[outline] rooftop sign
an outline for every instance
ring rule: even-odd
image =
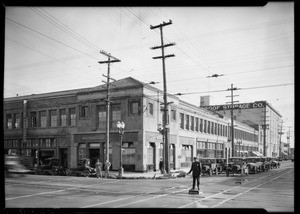
[[[266,106],[266,102],[264,101],[258,101],[260,102],[248,103],[241,103],[230,105],[232,104],[226,105],[219,105],[207,106],[203,106],[203,108],[213,111],[217,111],[233,109],[246,109],[261,108],[265,108]]]

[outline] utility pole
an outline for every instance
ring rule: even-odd
[[[280,157],[282,152],[282,148],[280,147],[282,147],[281,142],[281,137],[284,133],[282,129],[283,129],[283,120],[280,122],[281,124],[279,135],[280,136],[279,141],[279,157]]]
[[[288,150],[288,158],[290,154],[290,127],[291,129],[290,125],[289,128],[288,126],[289,130],[287,134],[287,138]]]
[[[107,82],[103,81],[102,82],[106,83],[107,94],[106,97],[106,135],[106,158],[109,162],[109,123],[110,105],[111,101],[110,100],[110,79],[114,80],[112,81],[116,81],[116,80],[110,77],[110,63],[118,62],[122,61],[112,56],[111,55],[111,54],[104,51],[100,51],[100,53],[108,57],[108,60],[106,61],[100,61],[97,63],[104,64],[108,64],[108,68],[106,77],[104,74],[103,76],[107,78]]]
[[[265,156],[266,158],[267,154],[266,135],[266,130],[269,129],[269,125],[267,123],[267,104],[264,110],[263,109],[264,113],[263,124],[262,126],[263,130],[263,156]]]
[[[167,121],[168,106],[167,97],[166,75],[165,66],[165,58],[172,57],[176,56],[174,54],[166,55],[165,56],[164,49],[166,47],[175,45],[175,43],[164,44],[163,37],[163,27],[171,24],[173,23],[170,19],[168,23],[164,22],[161,24],[154,26],[150,25],[150,29],[152,30],[158,28],[160,29],[161,42],[161,46],[157,46],[150,48],[153,49],[159,49],[159,47],[162,51],[162,55],[161,56],[153,57],[153,59],[162,59],[163,73],[163,78],[164,98],[163,118],[164,118],[163,124],[163,128],[164,132],[163,131],[164,139],[164,166],[165,164],[167,174],[171,173],[170,172],[169,161],[169,151],[168,134]]]
[[[235,90],[239,90],[235,87],[236,88],[233,88],[233,84],[231,84],[231,87],[232,88],[226,89],[231,91],[231,96],[225,96],[227,97],[231,97],[231,103],[230,101],[231,105],[231,134],[232,150],[232,158],[235,154],[235,150],[234,139],[234,123],[233,108],[233,103],[237,102],[239,101],[233,101],[233,97],[238,96],[240,95],[233,95],[233,91]],[[228,101],[227,103],[229,103]]]

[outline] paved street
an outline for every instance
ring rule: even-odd
[[[257,174],[251,174],[248,176],[232,176],[228,177],[224,174],[210,177],[206,176],[201,177],[201,194],[197,195],[189,195],[188,191],[191,187],[192,179],[189,175],[184,178],[168,179],[104,179],[79,177],[34,175],[29,175],[19,178],[6,178],[5,183],[5,200],[7,208],[98,208],[203,208],[263,208],[270,212],[294,212],[294,163],[287,161],[283,161],[279,169],[274,169],[270,171]]]

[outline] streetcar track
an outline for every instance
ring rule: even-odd
[[[217,204],[212,206],[211,208],[214,208],[221,205],[221,204],[225,203],[230,200],[234,199],[239,196],[248,192],[258,187],[266,184],[267,183],[271,182],[276,179],[280,177],[293,171],[293,170],[289,171],[288,171],[270,180],[256,186],[248,189],[232,196],[222,201]],[[246,184],[242,184],[242,185],[236,187],[230,188],[226,190],[219,193],[208,196],[201,199],[187,204],[179,207],[179,208],[183,208],[199,202],[205,202],[214,203],[214,201],[206,201],[204,200],[210,199],[221,194],[226,195],[225,193],[229,194],[228,193],[228,191],[242,187],[245,187]],[[253,181],[251,183],[264,179],[268,177],[276,175],[277,174],[273,174],[271,175],[267,175]],[[210,207],[206,205],[204,205],[207,207]],[[284,171],[283,169],[282,171]],[[249,184],[248,182],[247,184]]]
[[[277,176],[276,179],[294,170],[288,171],[290,168],[283,170],[270,172],[270,173],[261,177],[257,177],[256,175],[249,177],[240,177],[238,178],[249,180],[241,185],[231,188],[223,190],[215,194],[208,196],[187,204],[178,208],[182,208],[194,204],[198,207],[207,207],[209,206],[199,204],[200,201],[207,203],[211,203],[214,201],[210,201],[206,199],[211,199],[219,201],[223,199],[227,197],[227,199],[220,202],[213,207],[215,207],[227,202],[229,194],[233,195],[230,200],[234,199],[240,195],[255,189],[262,185],[260,184],[254,187],[250,187],[249,189],[239,193],[233,193],[229,191],[239,188],[244,187],[249,184],[252,184],[260,180],[268,178],[268,177]],[[157,190],[149,192],[145,192],[137,194],[123,198],[117,199],[95,204],[84,206],[83,208],[93,207],[108,204],[127,200],[132,198],[157,194],[156,196],[152,196],[148,198],[133,202],[129,202],[125,204],[120,204],[115,207],[124,207],[129,205],[138,203],[167,196],[172,194],[183,195],[181,192],[191,188],[185,188],[190,185],[179,185],[181,186],[168,187],[162,190]],[[65,191],[75,190],[84,191],[91,191],[90,187],[97,185],[101,185],[107,183],[113,183],[122,181],[126,180],[117,180],[111,181],[107,180],[107,181],[103,183],[99,183],[83,186],[77,186],[59,190],[39,193],[28,195],[10,198],[5,200],[11,200],[21,198],[47,194],[54,194],[59,193]],[[228,181],[238,177],[216,177],[211,178],[207,177],[209,179],[203,179],[204,181],[209,182],[217,182],[220,180]],[[48,184],[52,182],[60,181],[60,179],[51,179],[49,180],[33,182],[23,183],[24,186],[29,185],[29,186],[38,184],[42,185],[46,183]],[[165,191],[172,190],[175,189],[175,191],[168,193],[159,193]],[[103,190],[99,189],[100,190],[93,190],[93,192],[99,192],[103,193]],[[78,178],[70,178],[70,181],[76,181]],[[263,184],[273,181],[276,178],[273,178]],[[21,183],[14,185],[23,185]],[[129,194],[123,192],[122,194]],[[111,191],[106,193],[112,193]],[[116,194],[120,194],[122,193],[114,193]],[[220,195],[221,197],[215,197]],[[180,189],[183,187],[184,189]],[[224,198],[221,196],[225,196]],[[50,185],[49,184],[48,189]]]

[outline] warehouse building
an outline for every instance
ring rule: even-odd
[[[106,155],[106,85],[101,85],[96,87],[7,98],[4,99],[4,147],[6,153],[12,153],[33,158],[35,164],[48,157],[54,157],[59,158],[64,166],[70,168],[76,166],[79,160],[89,157],[92,167],[98,157],[104,163]],[[122,121],[126,124],[122,142],[122,163],[125,171],[137,171],[141,172],[158,170],[159,161],[163,156],[164,142],[159,128],[163,121],[163,113],[162,109],[163,97],[163,91],[133,78],[129,77],[117,81],[111,84],[110,101],[109,140],[109,158],[112,165],[112,170],[119,170],[120,164],[120,153],[121,145],[117,125],[117,121]],[[177,169],[190,166],[194,157],[231,157],[230,118],[219,113],[182,101],[178,97],[168,94],[168,118],[167,125],[169,129],[169,147],[170,169]],[[235,120],[236,140],[243,139],[243,145],[238,147],[239,155],[246,156],[252,151],[259,152],[259,130],[248,124]]]

